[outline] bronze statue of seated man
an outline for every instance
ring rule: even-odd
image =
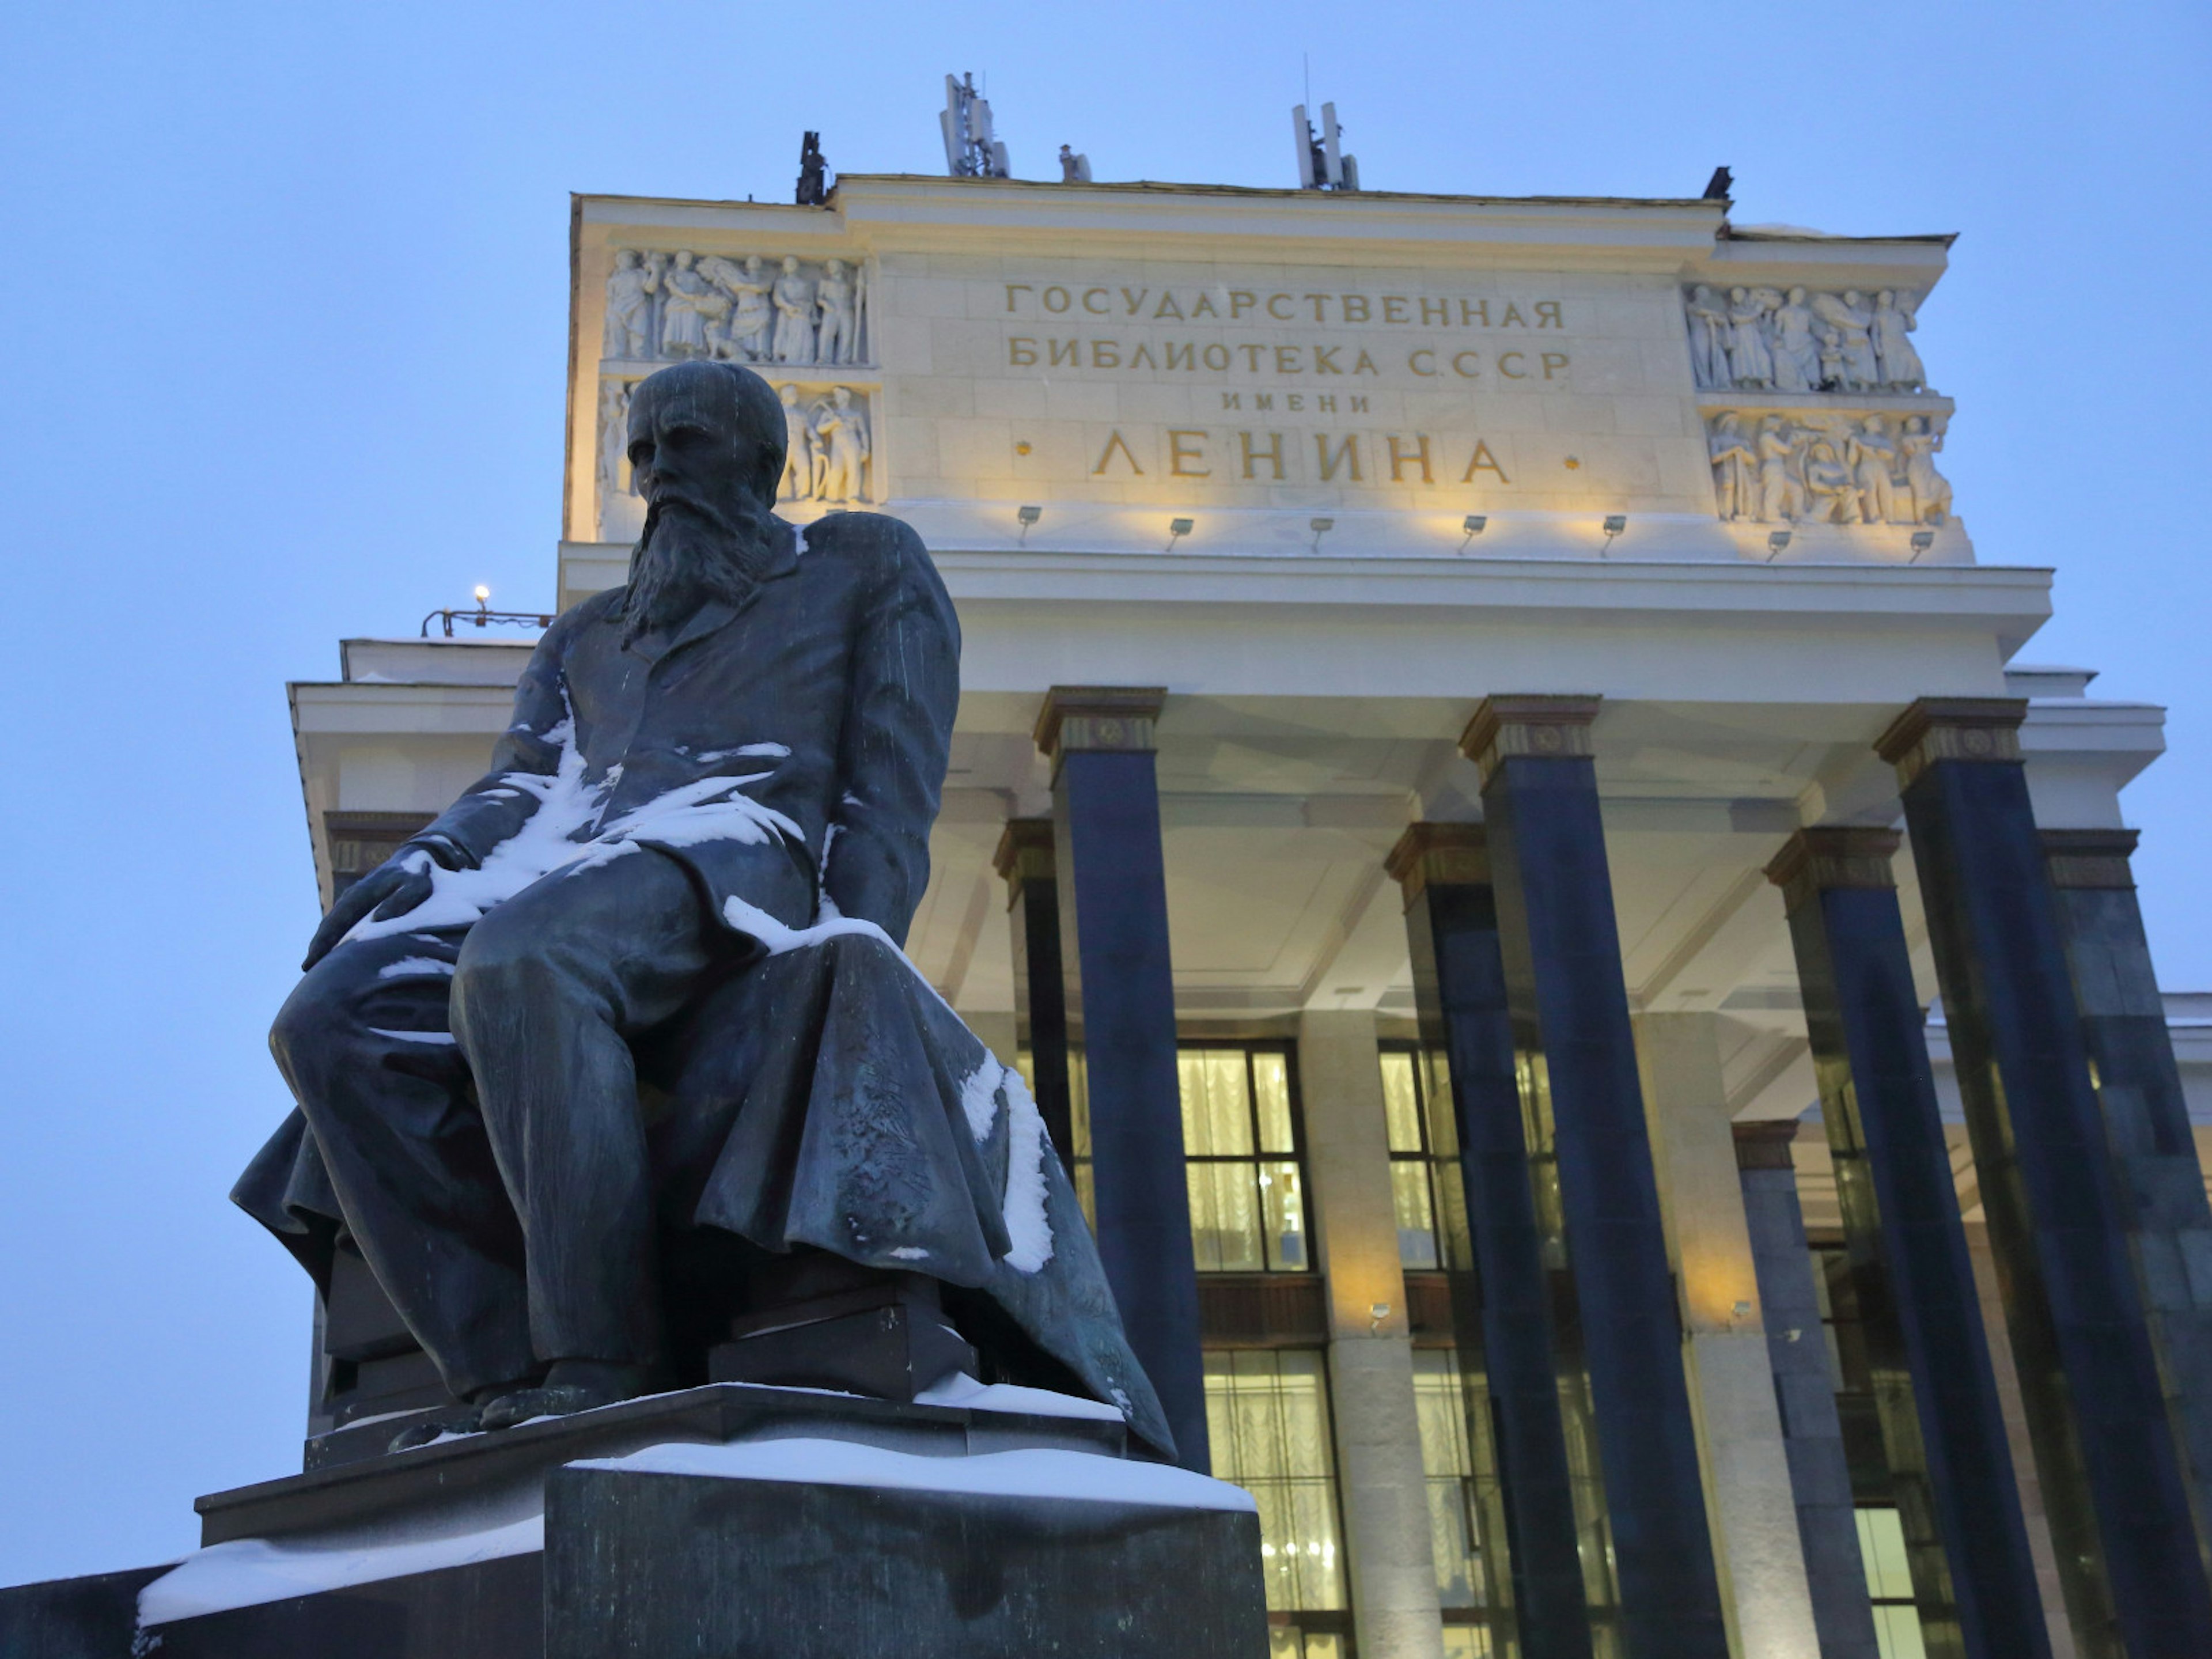
[[[632,398],[628,452],[648,511],[627,582],[562,614],[536,647],[489,774],[386,862],[337,896],[271,1035],[299,1109],[252,1164],[234,1195],[325,1281],[341,1240],[356,1248],[473,1424],[491,1429],[698,1380],[702,1342],[776,1325],[775,1304],[895,1287],[927,1325],[932,1290],[1002,1375],[1079,1389],[1120,1408],[1139,1437],[1173,1455],[1160,1407],[1127,1345],[1071,1186],[1019,1076],[992,1057],[908,963],[901,947],[922,890],[958,694],[958,626],[920,538],[887,515],[833,514],[799,531],[773,514],[787,427],[775,392],[738,365],[692,362],[651,375]]]

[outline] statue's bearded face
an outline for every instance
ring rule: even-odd
[[[647,503],[645,527],[633,555],[629,583],[619,612],[626,618],[625,643],[648,631],[678,627],[710,598],[735,602],[756,584],[782,528],[770,513],[783,465],[786,426],[776,396],[759,377],[733,364],[692,362],[660,371],[641,383],[630,404],[628,451],[639,491]]]

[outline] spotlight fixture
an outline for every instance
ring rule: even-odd
[[[1333,518],[1324,517],[1316,517],[1310,520],[1310,529],[1314,532],[1311,550],[1317,552],[1323,535],[1334,528],[1334,521]]]
[[[1191,533],[1194,526],[1194,520],[1188,516],[1171,519],[1170,526],[1170,539],[1163,551],[1171,551],[1179,540]]]
[[[1790,545],[1792,539],[1792,532],[1786,530],[1771,532],[1767,539],[1768,553],[1767,562],[1771,563]]]
[[[1934,532],[1929,530],[1920,530],[1914,532],[1910,538],[1910,544],[1912,550],[1912,559],[1908,562],[1917,562],[1918,558],[1931,548],[1935,538]]]
[[[1463,553],[1474,538],[1483,533],[1486,527],[1486,514],[1468,514],[1463,519],[1462,527],[1465,532],[1459,551]]]
[[[1606,556],[1612,541],[1624,532],[1628,521],[1626,514],[1612,514],[1605,517],[1601,527],[1607,540],[1601,550],[1601,557]]]
[[[1035,505],[1022,505],[1018,509],[1017,517],[1020,528],[1019,544],[1025,545],[1026,538],[1029,529],[1037,523],[1042,516],[1042,507]]]
[[[1389,1303],[1377,1302],[1370,1304],[1370,1334],[1379,1333],[1380,1326],[1391,1316],[1392,1307]]]
[[[473,589],[473,595],[480,610],[487,607],[491,591],[487,585],[479,584]]]

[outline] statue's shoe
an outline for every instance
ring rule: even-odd
[[[473,1407],[459,1408],[434,1419],[410,1424],[391,1437],[388,1450],[398,1453],[427,1445],[448,1434],[459,1435],[479,1432],[483,1426],[481,1412]]]
[[[540,1417],[567,1415],[617,1403],[634,1396],[630,1393],[611,1388],[584,1385],[549,1383],[497,1395],[484,1404],[481,1412],[481,1428],[489,1431],[505,1430]]]

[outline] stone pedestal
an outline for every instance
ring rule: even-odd
[[[1182,1470],[1128,1457],[1121,1420],[1106,1407],[1034,1390],[957,1386],[913,1405],[797,1389],[719,1384],[394,1454],[358,1454],[388,1437],[391,1424],[342,1431],[305,1474],[200,1498],[204,1548],[179,1566],[0,1590],[0,1649],[12,1659],[566,1659],[634,1655],[814,1659],[884,1650],[947,1659],[1123,1654],[1264,1656],[1267,1642],[1257,1516],[1241,1491]]]
[[[966,1461],[865,1453],[837,1480],[758,1474],[761,1468],[812,1462],[818,1442],[773,1447],[668,1448],[664,1454],[560,1469],[548,1484],[544,1585],[546,1659],[656,1659],[689,1654],[723,1659],[837,1659],[888,1653],[957,1659],[1120,1659],[1136,1653],[1166,1659],[1262,1659],[1267,1645],[1255,1512],[1184,1502],[1178,1495],[1221,1486],[1184,1471],[1061,1452],[1012,1453]],[[1085,1492],[1080,1475],[1102,1470],[1121,1477]],[[908,1487],[871,1483],[887,1474],[917,1481]],[[767,1457],[803,1444],[805,1458]]]

